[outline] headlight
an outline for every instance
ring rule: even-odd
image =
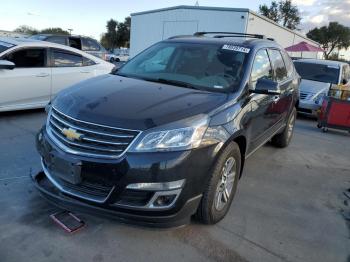
[[[323,92],[315,96],[314,100],[316,104],[321,104],[323,100],[324,96],[326,96],[326,93],[323,93]]]
[[[208,120],[197,122],[193,126],[175,129],[169,130],[164,130],[153,132],[146,134],[142,140],[138,143],[133,151],[146,151],[150,152],[159,151],[174,151],[190,149],[197,148],[201,143],[204,134],[207,128]]]

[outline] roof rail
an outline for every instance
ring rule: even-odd
[[[208,34],[214,34],[214,38],[234,37],[245,37],[263,39],[267,39],[265,35],[255,34],[240,33],[234,32],[197,32],[193,35],[198,37],[203,36],[204,36]]]
[[[187,37],[192,37],[192,35],[174,35],[176,36],[172,36],[168,38],[168,40],[180,38]]]

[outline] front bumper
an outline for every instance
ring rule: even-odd
[[[302,113],[307,114],[313,115],[315,116],[317,115],[317,111],[321,108],[321,105],[317,104],[312,100],[300,100],[298,106],[297,110]]]
[[[176,226],[188,223],[191,215],[195,213],[201,198],[202,193],[210,174],[210,170],[216,154],[216,146],[212,146],[189,151],[177,152],[145,153],[126,153],[121,159],[115,160],[94,159],[65,153],[51,141],[43,128],[37,136],[37,148],[43,160],[43,172],[32,177],[36,186],[45,197],[53,203],[64,208],[103,214],[117,218],[127,222],[149,225],[164,226]],[[130,190],[128,186],[132,184],[143,183],[170,183],[174,181],[185,181],[181,188],[174,190],[178,193],[170,206],[151,207],[148,202],[159,192],[154,191]],[[59,179],[53,181],[50,172],[50,163],[52,156],[56,156],[68,163],[79,163],[81,172],[81,181],[71,184]],[[54,184],[58,181],[62,181],[62,184]],[[162,191],[161,194],[165,194],[169,191]],[[62,190],[61,186],[63,186],[67,190]],[[169,194],[175,192],[170,190]]]

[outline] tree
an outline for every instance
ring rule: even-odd
[[[324,55],[326,59],[330,59],[329,58],[333,51],[345,48],[346,50],[350,45],[350,28],[342,25],[337,22],[330,22],[328,26],[323,26],[319,28],[317,27],[311,30],[307,33],[307,37],[315,41],[319,42],[324,50]]]
[[[30,35],[38,34],[39,32],[38,30],[32,27],[26,25],[22,25],[20,26],[14,30],[14,32],[21,33],[25,34]]]
[[[290,29],[295,30],[300,23],[301,19],[299,11],[297,7],[298,6],[293,5],[291,0],[282,0],[277,3],[276,1],[272,1],[270,7],[264,4],[259,6],[259,13],[276,22]]]
[[[106,30],[107,28],[107,33],[103,34],[101,38],[101,43],[105,48],[110,49],[115,49],[117,46],[117,30],[118,22],[112,19],[111,18],[108,22],[107,20]]]
[[[62,28],[56,27],[58,28],[47,28],[40,31],[40,33],[45,34],[51,34],[64,35],[68,35],[71,34],[67,31],[62,29]]]
[[[130,17],[126,17],[123,23],[119,23],[118,25],[117,36],[117,42],[119,47],[129,47],[130,45],[130,33],[131,23],[131,19]]]

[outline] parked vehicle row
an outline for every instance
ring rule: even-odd
[[[207,33],[198,33],[193,36],[172,38],[156,44],[135,57],[114,73],[97,77],[61,91],[53,101],[49,110],[47,122],[37,136],[37,148],[41,157],[43,172],[33,175],[33,181],[45,198],[62,207],[100,212],[129,221],[150,225],[171,226],[187,223],[193,214],[203,223],[212,224],[224,218],[232,202],[246,159],[269,140],[277,147],[287,147],[291,140],[296,116],[295,106],[299,99],[299,77],[289,56],[277,43],[260,35],[249,35],[233,33],[212,33],[217,37],[212,37]]]
[[[95,76],[110,73],[115,66],[96,57],[86,53],[70,47],[52,43],[30,39],[12,38],[0,38],[0,88],[1,92],[0,101],[0,111],[7,111],[14,110],[45,107],[50,100],[61,90],[79,82]]]
[[[100,58],[106,61],[110,61],[107,56],[110,53],[97,41],[89,37],[72,35],[66,35],[46,34],[39,34],[29,37],[32,39],[50,42],[68,46],[81,50],[92,55]]]

